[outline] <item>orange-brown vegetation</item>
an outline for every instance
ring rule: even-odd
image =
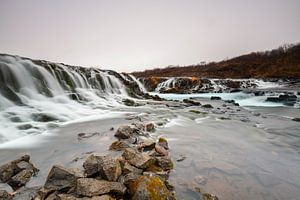
[[[206,64],[193,65],[187,66],[176,66],[164,68],[159,68],[151,70],[147,70],[142,72],[134,72],[133,74],[138,77],[181,77],[185,76],[190,77],[197,77],[220,78],[300,78],[300,44],[295,45],[286,45],[270,51],[252,53],[219,62],[214,62]]]

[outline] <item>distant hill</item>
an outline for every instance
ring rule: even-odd
[[[146,70],[142,72],[133,72],[132,74],[138,77],[181,77],[185,76],[190,77],[224,78],[300,78],[300,43],[293,45],[285,45],[270,51],[252,53],[219,62],[215,62],[204,64],[185,66],[174,66],[163,68],[158,68],[151,70]]]

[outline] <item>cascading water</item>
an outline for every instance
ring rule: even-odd
[[[126,87],[122,82],[122,77],[116,72],[90,68],[77,67],[43,61],[36,61],[8,55],[0,55],[0,145],[7,142],[27,135],[38,134],[52,127],[56,127],[64,122],[80,118],[85,116],[98,115],[108,112],[108,108],[115,106],[121,106],[122,97],[128,98]]]
[[[139,87],[139,88],[143,93],[147,93],[148,92],[144,85],[142,85],[144,84],[139,81],[141,80],[138,80],[135,76],[131,75],[129,75],[134,82],[136,82]]]

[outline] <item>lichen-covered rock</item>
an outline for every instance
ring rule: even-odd
[[[146,153],[142,153],[138,152],[133,149],[129,148],[126,148],[122,155],[125,159],[126,160],[132,165],[138,168],[143,169],[147,168],[148,167],[155,162],[155,159],[147,154]]]
[[[201,196],[203,196],[203,200],[218,200],[218,197],[214,195],[207,193],[205,193]]]
[[[90,177],[94,175],[99,175],[103,178],[110,181],[115,181],[118,179],[122,172],[120,164],[118,160],[109,156],[96,156],[92,155],[88,157],[88,159],[84,162],[83,166],[85,169],[86,174]]]
[[[130,147],[129,144],[123,141],[116,141],[114,142],[110,145],[109,150],[121,151],[125,149],[125,148],[129,148]]]
[[[16,190],[21,187],[26,185],[26,184],[31,178],[33,174],[33,171],[31,170],[24,169],[26,170],[23,170],[11,178],[7,183],[9,185],[15,190]]]
[[[4,190],[0,190],[0,199],[7,200],[12,200],[12,196],[6,191]]]
[[[118,138],[123,139],[127,139],[131,137],[136,131],[136,130],[128,125],[122,125],[124,126],[120,126],[116,132],[115,135]]]
[[[69,191],[70,189],[74,189],[76,185],[76,180],[79,178],[83,177],[83,175],[81,172],[71,169],[67,169],[61,166],[55,165],[54,165],[50,171],[48,175],[45,183],[44,188],[49,190],[64,191]]]
[[[147,200],[167,200],[172,198],[171,194],[167,188],[162,180],[157,176],[152,176],[144,175],[138,178],[129,185],[129,191],[132,196],[132,200],[138,200],[142,199]]]
[[[109,195],[96,196],[92,197],[88,197],[78,198],[72,195],[68,194],[59,194],[56,196],[60,199],[58,200],[115,200],[115,198],[114,198]]]
[[[79,195],[88,197],[97,196],[110,193],[113,193],[117,195],[124,195],[124,194],[126,191],[126,187],[122,184],[118,182],[111,182],[103,180],[98,180],[91,178],[81,178],[77,180],[77,186],[76,193]]]

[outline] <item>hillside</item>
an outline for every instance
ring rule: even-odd
[[[193,77],[224,78],[300,78],[300,43],[295,45],[286,45],[270,51],[252,53],[219,62],[215,62],[204,64],[185,66],[175,66],[163,68],[158,68],[151,70],[146,70],[142,72],[133,72],[132,74],[138,77],[180,77],[184,76]]]

